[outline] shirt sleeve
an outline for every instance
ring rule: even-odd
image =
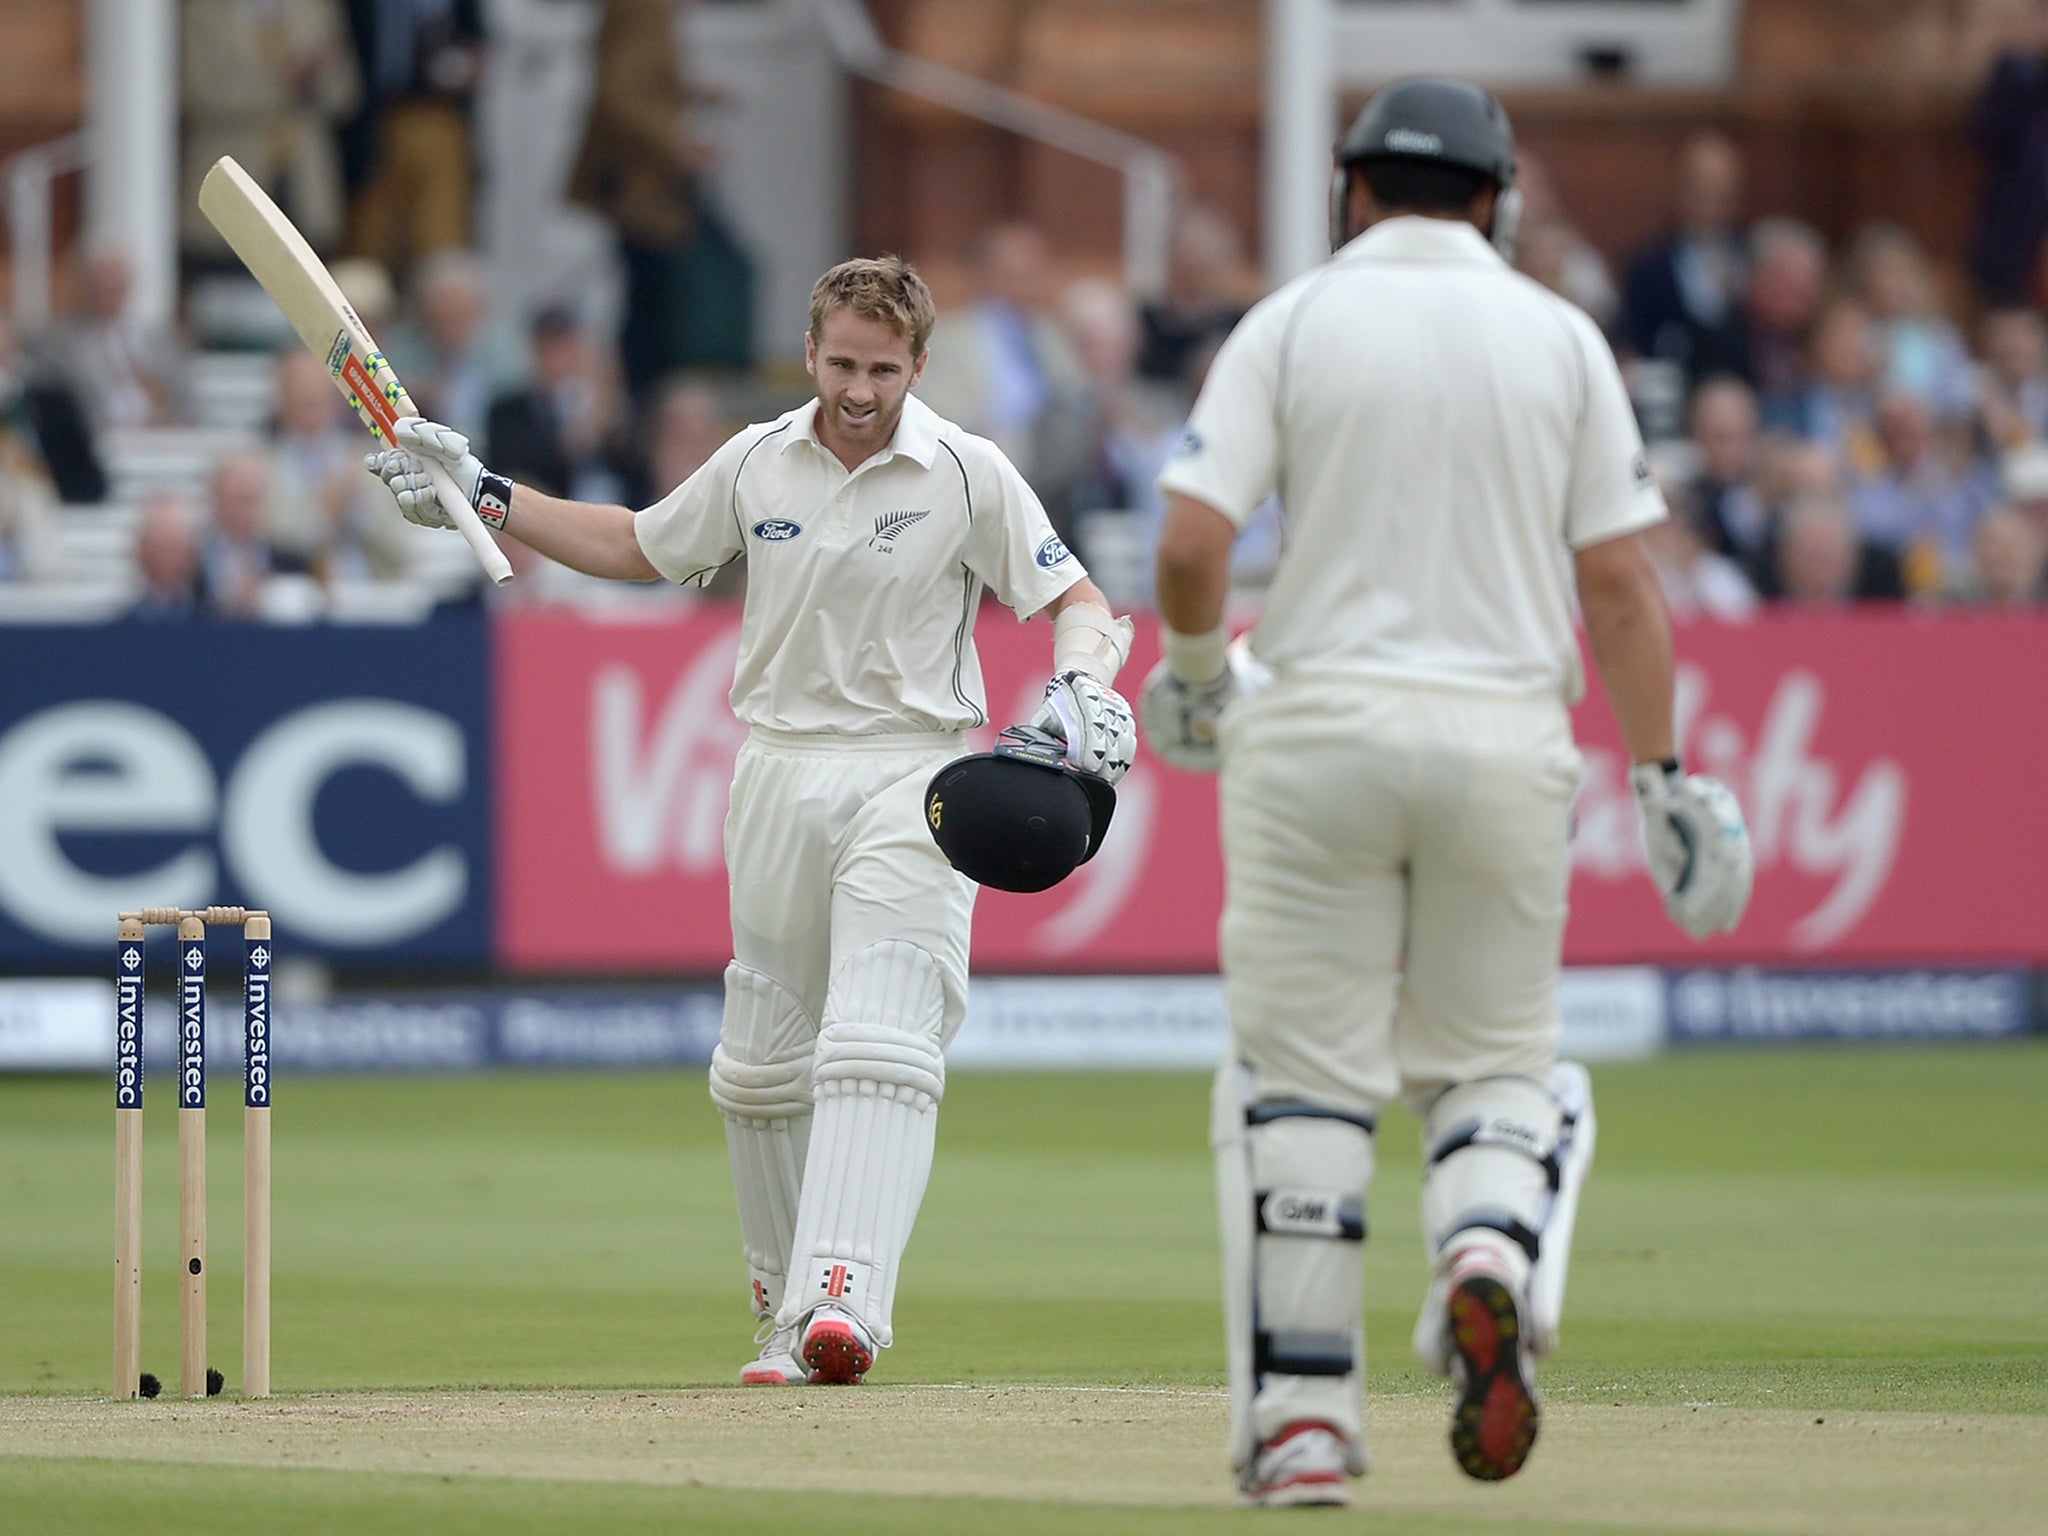
[[[1278,375],[1285,321],[1293,306],[1268,300],[1255,308],[1226,339],[1211,366],[1186,427],[1158,481],[1162,492],[1186,495],[1213,507],[1240,529],[1276,491],[1280,470]]]
[[[967,453],[970,525],[965,554],[966,564],[998,598],[1022,619],[1031,617],[1088,573],[1053,528],[1039,498],[1007,458],[994,445],[971,439],[963,446]]]
[[[763,445],[766,432],[748,430],[723,444],[697,471],[659,501],[635,513],[635,534],[645,556],[665,578],[681,585],[702,585],[711,574],[743,552],[744,543],[737,498],[737,476],[749,453],[759,446],[764,453],[778,451],[774,444]]]
[[[1574,338],[1587,368],[1586,395],[1573,450],[1567,497],[1565,540],[1576,550],[1663,521],[1668,511],[1650,470],[1642,439],[1620,372],[1604,339],[1580,311],[1571,311]]]

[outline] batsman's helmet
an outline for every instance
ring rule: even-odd
[[[1488,92],[1468,82],[1440,77],[1412,77],[1393,82],[1376,93],[1361,110],[1338,145],[1332,202],[1333,245],[1343,243],[1343,208],[1348,172],[1355,166],[1381,160],[1399,160],[1455,166],[1481,174],[1500,189],[1491,237],[1504,256],[1511,257],[1520,199],[1515,187],[1516,159],[1513,133],[1504,109]]]
[[[1107,780],[1075,770],[1065,759],[1065,744],[1048,733],[1019,725],[1003,730],[993,751],[960,758],[938,769],[925,795],[925,819],[935,841],[953,867],[980,884],[1009,891],[1034,892],[1050,888],[1095,854],[1111,821],[1117,795]]]

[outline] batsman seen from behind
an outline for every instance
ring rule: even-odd
[[[939,417],[913,396],[936,315],[928,287],[903,261],[888,257],[836,265],[814,285],[805,351],[818,399],[774,420],[746,427],[661,501],[642,510],[560,500],[489,473],[456,432],[430,421],[401,421],[396,447],[369,459],[414,522],[446,525],[420,461],[437,457],[486,518],[546,556],[591,575],[692,584],[744,556],[749,571],[731,705],[750,731],[737,759],[726,832],[733,948],[709,1091],[725,1118],[760,1354],[740,1372],[744,1383],[859,1382],[890,1341],[897,1273],[930,1172],[946,1048],[964,1019],[973,883],[950,866],[924,825],[923,794],[937,768],[962,756],[964,731],[988,723],[972,628],[984,586],[1022,617],[1051,616],[1053,676],[1035,726],[1061,739],[1071,767],[1114,783],[1131,765],[1136,725],[1112,684],[1129,651],[1130,631],[1055,534],[1033,492],[996,446]]]
[[[1672,917],[1695,937],[1735,925],[1747,902],[1752,866],[1742,814],[1722,785],[1685,774],[1675,756],[1669,617],[1637,531],[1665,516],[1614,360],[1591,320],[1511,269],[1503,255],[1516,213],[1513,136],[1499,104],[1467,83],[1413,78],[1370,100],[1340,145],[1333,187],[1333,259],[1257,305],[1220,351],[1163,485],[1170,499],[1156,571],[1166,658],[1147,680],[1140,708],[1148,744],[1171,764],[1219,768],[1226,894],[1220,933],[1232,1045],[1216,1084],[1212,1119],[1223,1239],[1233,1462],[1250,1503],[1341,1503],[1366,1464],[1362,1395],[1362,1245],[1378,1115],[1398,1097],[1424,1122],[1423,1223],[1434,1275],[1413,1341],[1424,1362],[1455,1384],[1451,1447],[1465,1473],[1490,1482],[1518,1472],[1538,1432],[1532,1360],[1555,1345],[1573,1215],[1594,1129],[1584,1069],[1555,1060],[1569,811],[1581,774],[1567,709],[1583,692],[1572,608],[1575,584],[1593,654],[1629,749],[1651,866]],[[1222,627],[1229,551],[1238,526],[1279,489],[1293,532],[1248,648]]]

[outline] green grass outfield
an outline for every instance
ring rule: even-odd
[[[0,1534],[159,1530],[535,1531],[1202,1530],[1239,1526],[1222,1465],[1221,1347],[1203,1080],[1190,1076],[956,1075],[942,1112],[938,1161],[897,1299],[898,1339],[862,1390],[741,1391],[728,1385],[753,1348],[721,1129],[698,1074],[284,1079],[275,1112],[274,1387],[269,1404],[232,1402],[240,1368],[240,1102],[212,1112],[212,1359],[229,1377],[228,1400],[110,1404],[112,1087],[97,1080],[0,1079]],[[1337,1525],[1381,1531],[1909,1531],[2048,1530],[2048,1133],[2048,1041],[1973,1048],[1709,1052],[1597,1069],[1600,1153],[1582,1213],[1562,1353],[1545,1367],[1545,1437],[1525,1475],[1496,1489],[1466,1484],[1443,1447],[1443,1398],[1406,1351],[1421,1280],[1414,1122],[1396,1113],[1382,1129],[1367,1258],[1373,1473]],[[159,1091],[147,1127],[144,1365],[176,1388],[176,1113]]]

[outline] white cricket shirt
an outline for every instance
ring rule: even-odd
[[[1665,516],[1620,374],[1598,329],[1584,313],[1509,268],[1479,231],[1465,222],[1399,216],[1372,226],[1323,265],[1260,302],[1221,347],[1161,486],[1211,505],[1239,525],[1277,490],[1292,530],[1252,643],[1259,658],[1280,669],[1357,675],[1489,691],[1579,696],[1583,680],[1573,626],[1572,550],[1643,527]]]
[[[850,473],[815,436],[816,401],[737,434],[669,496],[635,514],[638,543],[656,569],[676,583],[698,583],[743,553],[749,564],[732,705],[743,723],[781,731],[865,734],[960,730],[987,723],[985,692],[972,632],[984,586],[1022,618],[1032,616],[1086,573],[1053,531],[1038,498],[998,448],[943,419],[911,394],[890,444]]]

